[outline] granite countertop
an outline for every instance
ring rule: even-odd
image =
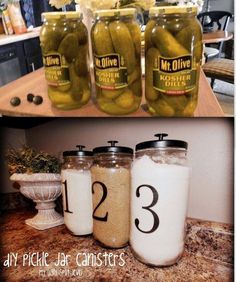
[[[187,222],[187,235],[185,249],[182,259],[174,266],[161,268],[148,266],[135,259],[129,247],[116,250],[103,248],[90,236],[82,237],[78,237],[71,235],[64,225],[43,231],[36,230],[26,225],[24,220],[33,216],[32,212],[24,210],[8,212],[1,216],[0,224],[1,240],[1,281],[84,281],[127,281],[144,282],[162,281],[233,281],[233,226],[190,219]],[[13,253],[18,255],[16,265],[12,262],[13,266],[7,267],[6,263],[7,255]],[[61,260],[62,265],[56,266],[58,255],[64,253],[59,257],[64,259],[64,255],[68,255],[67,266],[65,260]],[[102,260],[102,265],[99,265],[97,258],[99,253]],[[27,266],[33,263],[39,265],[33,266]],[[27,256],[32,257],[32,261],[28,260]],[[23,256],[25,256],[25,261],[23,267]],[[80,259],[76,264],[76,257]],[[35,256],[40,256],[37,260]],[[45,266],[46,262],[50,266]]]
[[[38,37],[40,32],[41,27],[35,27],[37,28],[33,28],[32,30],[22,34],[17,34],[9,35],[1,34],[0,37],[0,46],[1,46],[12,43],[33,38]]]

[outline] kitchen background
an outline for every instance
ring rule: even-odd
[[[1,182],[1,200],[5,199],[7,194],[16,193],[17,191],[9,180],[9,177],[6,165],[4,161],[4,154],[9,146],[18,147],[24,144],[34,147],[56,155],[61,155],[64,150],[74,149],[77,144],[83,144],[87,146],[87,149],[105,145],[108,140],[118,140],[120,145],[133,147],[140,142],[155,139],[154,134],[162,132],[168,133],[170,139],[178,139],[187,141],[189,145],[188,155],[189,163],[192,168],[188,213],[189,217],[213,221],[233,224],[233,123],[233,119],[228,118],[220,119],[151,119],[147,123],[145,119],[95,119],[72,119],[40,120],[30,119],[23,119],[13,123],[13,125],[8,122],[1,129],[1,139],[2,149],[0,167],[2,181]],[[1,204],[1,209],[5,206]]]

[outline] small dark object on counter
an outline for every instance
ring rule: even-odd
[[[38,105],[42,104],[43,100],[42,96],[35,96],[33,99],[33,103],[37,105]]]
[[[30,92],[27,96],[27,101],[31,103],[31,101],[32,103],[35,96],[31,93]]]
[[[15,107],[20,105],[21,101],[19,97],[13,97],[10,101],[11,105]]]

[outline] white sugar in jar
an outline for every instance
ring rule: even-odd
[[[168,134],[157,134],[158,140],[149,141],[141,143],[136,146],[136,153],[131,172],[131,223],[130,242],[133,253],[139,260],[150,265],[161,266],[171,265],[177,262],[183,253],[185,237],[185,222],[187,210],[190,169],[186,164],[187,146],[186,142],[178,140],[163,140]]]
[[[62,188],[64,219],[65,224],[69,231],[75,235],[86,235],[91,234],[93,230],[92,209],[92,202],[91,179],[91,174],[90,170],[92,163],[92,152],[83,150],[84,146],[79,145],[78,148],[80,149],[73,151],[66,151],[63,153],[64,161],[61,173],[63,186]]]

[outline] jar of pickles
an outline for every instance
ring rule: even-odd
[[[126,147],[116,146],[117,141],[109,141],[111,146],[98,147],[93,150],[94,156],[94,162],[91,169],[92,177],[93,209],[93,236],[104,246],[112,248],[119,248],[123,247],[128,243],[130,227],[130,183],[131,181],[130,170],[133,154],[133,149]]]
[[[88,33],[86,28],[82,21],[82,15],[78,12],[48,12],[50,13],[42,13],[43,23],[40,34],[40,39],[46,78],[48,86],[48,95],[53,105],[58,108],[64,110],[79,108],[87,103],[90,98],[90,79],[88,63]]]
[[[132,250],[137,258],[141,261],[148,264],[158,266],[167,266],[176,263],[182,255],[184,249],[185,233],[185,221],[187,212],[189,183],[190,177],[190,169],[187,164],[187,149],[188,145],[185,141],[165,139],[169,135],[161,133],[156,135],[157,139],[140,143],[136,145],[135,159],[133,163],[131,172],[132,176],[131,193],[131,223],[130,242]]]
[[[165,6],[163,7],[154,7],[150,9],[150,20],[146,26],[145,37],[146,78],[145,89],[145,95],[149,111],[152,115],[166,117],[186,117],[193,116],[195,110],[198,102],[198,98],[199,78],[202,55],[202,32],[200,24],[196,18],[197,12],[197,7],[175,6]]]
[[[94,60],[97,101],[98,106],[102,111],[111,115],[123,115],[131,113],[137,110],[140,106],[142,93],[141,72],[141,31],[139,26],[135,19],[136,10],[131,8],[127,9],[105,10],[98,11],[95,13],[96,21],[92,28],[91,33]]]
[[[64,221],[66,226],[72,234],[77,235],[86,235],[91,234],[93,229],[92,214],[92,203],[91,180],[91,174],[90,169],[93,161],[92,152],[83,150],[85,147],[81,145],[77,145],[78,150],[67,151],[63,152],[63,157],[64,161],[62,167],[61,173],[63,186],[62,187],[63,202],[64,216]]]

